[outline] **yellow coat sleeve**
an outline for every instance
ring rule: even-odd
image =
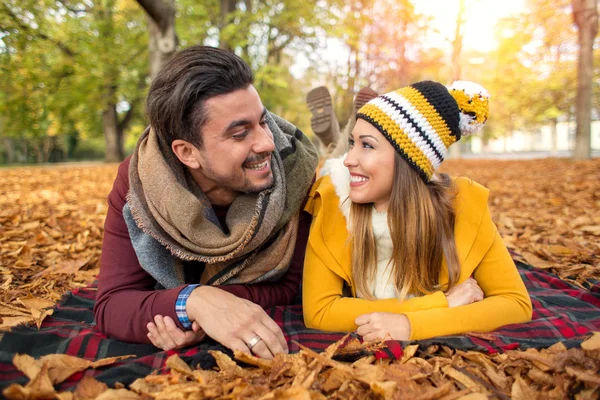
[[[458,334],[471,331],[480,332],[491,331],[504,325],[529,321],[532,315],[532,308],[531,301],[523,282],[498,232],[495,232],[495,238],[491,246],[474,272],[473,276],[484,293],[484,299],[478,302],[467,305],[450,308],[405,313],[411,324],[411,340],[418,340],[438,336]]]
[[[446,297],[441,291],[425,296],[408,299],[402,302],[397,299],[388,299],[371,301],[358,298],[342,297],[343,289],[345,280],[350,281],[349,277],[342,278],[345,273],[342,267],[335,269],[337,263],[327,248],[323,240],[321,227],[324,217],[320,211],[321,199],[317,197],[311,199],[311,206],[314,217],[309,237],[305,259],[303,281],[303,308],[305,325],[310,328],[331,331],[352,331],[356,329],[355,319],[362,314],[373,312],[390,312],[399,313],[436,308],[448,309]]]

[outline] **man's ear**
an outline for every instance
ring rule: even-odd
[[[200,168],[199,155],[199,151],[195,146],[188,142],[180,139],[175,139],[172,143],[171,147],[173,152],[176,156],[183,164],[192,169],[196,169]]]

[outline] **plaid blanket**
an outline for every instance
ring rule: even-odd
[[[127,384],[154,371],[166,372],[164,364],[168,356],[177,353],[190,364],[208,368],[214,366],[214,361],[207,351],[213,349],[228,351],[213,341],[207,341],[199,345],[177,351],[159,351],[151,345],[144,345],[124,343],[106,337],[95,329],[92,310],[96,291],[95,284],[68,294],[57,306],[53,315],[45,319],[40,330],[33,327],[19,327],[5,334],[0,340],[0,390],[12,383],[24,384],[29,380],[13,367],[12,359],[16,353],[27,353],[34,357],[55,353],[62,353],[94,360],[101,358],[135,353],[137,357],[106,367],[77,373],[59,386],[59,390],[71,389],[85,376],[91,376],[112,386],[118,382]],[[568,347],[576,346],[592,331],[600,331],[600,282],[591,282],[586,291],[564,282],[554,275],[542,270],[517,262],[518,268],[532,298],[534,311],[533,319],[530,323],[510,325],[486,335],[462,335],[442,337],[418,342],[422,345],[441,344],[457,349],[494,352],[517,348],[546,348],[560,340]],[[285,307],[274,307],[267,312],[282,327],[292,352],[299,351],[293,340],[319,352],[342,337],[343,333],[330,333],[309,329],[304,326],[301,305],[297,304]],[[393,357],[402,353],[393,350],[399,348],[398,343],[393,343],[386,356]]]

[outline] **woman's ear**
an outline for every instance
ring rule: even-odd
[[[183,164],[192,169],[200,169],[199,153],[198,148],[185,140],[177,139],[172,142],[171,148],[173,152],[176,156]]]

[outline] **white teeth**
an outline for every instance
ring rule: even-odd
[[[357,176],[351,176],[351,182],[366,182],[368,179],[369,178]]]
[[[265,161],[259,164],[247,165],[246,167],[247,169],[256,170],[260,170],[266,167],[268,163],[268,162],[266,159]]]

